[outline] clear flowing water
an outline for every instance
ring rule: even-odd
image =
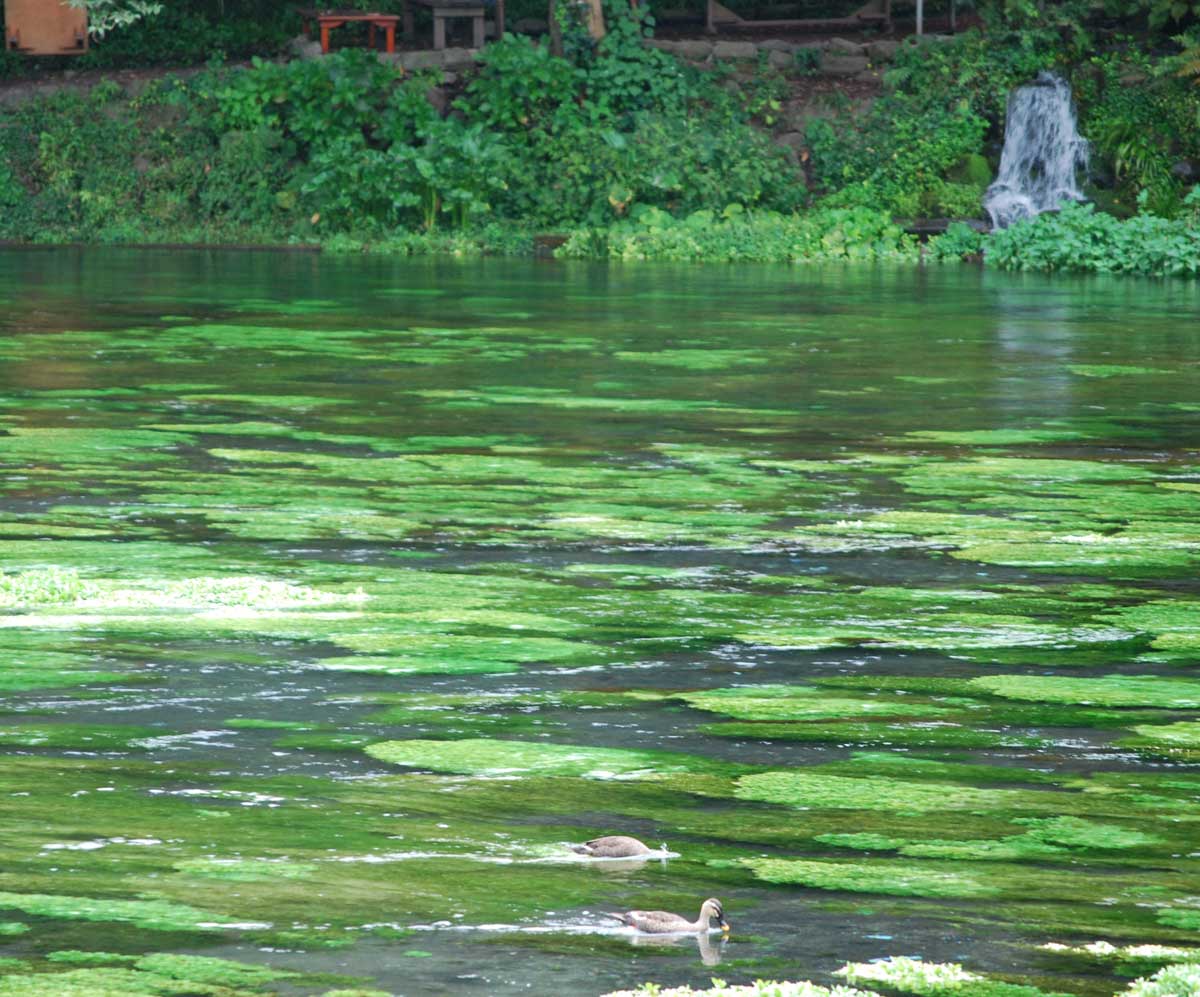
[[[971,269],[624,268],[550,263],[342,260],[295,256],[56,251],[0,254],[0,712],[0,994],[321,992],[354,986],[406,994],[598,993],[650,979],[675,983],[786,977],[830,984],[842,964],[901,955],[961,964],[1012,997],[1004,982],[1090,997],[1120,992],[1128,977],[1195,957],[1200,929],[1200,592],[1200,460],[1200,292],[1194,284],[995,275]],[[617,930],[604,911],[663,907],[693,916],[706,896],[720,896],[734,928],[730,939],[650,944]],[[603,833],[633,833],[680,856],[639,865],[574,861],[564,844]],[[1099,941],[1188,951],[1079,949]]]
[[[1084,198],[1078,182],[1079,172],[1088,170],[1089,144],[1079,133],[1070,85],[1058,75],[1042,72],[1034,83],[1017,89],[1010,96],[1006,117],[1005,138],[998,177],[988,190],[983,203],[995,228],[1004,228],[1016,222]]]

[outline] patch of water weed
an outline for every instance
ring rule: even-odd
[[[1063,442],[1090,438],[1090,433],[1064,427],[1060,428],[1021,429],[1016,428],[963,431],[910,431],[904,435],[908,439],[962,446],[990,446],[1005,447],[1032,444]]]
[[[1061,957],[1071,957],[1082,961],[1116,966],[1116,971],[1128,976],[1138,975],[1147,969],[1160,967],[1170,964],[1200,964],[1200,948],[1195,948],[1155,944],[1138,944],[1116,945],[1102,940],[1095,942],[1074,946],[1051,942],[1040,945],[1039,950]]]
[[[1153,707],[1165,709],[1200,709],[1200,681],[1145,675],[1112,675],[1096,678],[1044,675],[996,675],[977,677],[969,680],[969,684],[980,691],[1005,698],[1040,702],[1121,707]]]
[[[0,747],[33,748],[106,752],[115,751],[144,750],[143,740],[160,735],[164,732],[154,728],[110,725],[59,724],[27,723],[20,725],[0,726]]]
[[[42,917],[59,920],[105,921],[126,922],[145,929],[160,931],[218,931],[223,929],[240,927],[239,922],[193,908],[187,905],[163,900],[125,900],[0,891],[0,908],[19,910]]]
[[[113,965],[123,965],[136,963],[140,957],[136,955],[130,955],[99,951],[67,950],[57,950],[49,953],[45,956],[46,960],[53,963],[100,966]]]
[[[723,722],[698,725],[697,730],[714,736],[761,741],[777,740],[850,746],[971,749],[1034,747],[1046,744],[1045,739],[1016,732],[992,731],[946,723],[927,724],[874,722],[870,723],[793,723],[759,722],[755,723]]]
[[[137,970],[175,979],[233,988],[248,987],[257,988],[278,980],[301,979],[303,974],[223,959],[202,956],[161,953],[143,957],[134,965]]]
[[[1075,374],[1087,377],[1104,378],[1123,376],[1152,375],[1164,375],[1173,373],[1172,371],[1159,368],[1151,368],[1142,366],[1118,364],[1067,364],[1067,369]]]
[[[868,963],[850,963],[835,972],[854,984],[881,984],[886,988],[929,997],[940,997],[944,994],[959,994],[963,997],[1070,997],[1062,994],[1048,994],[1032,986],[1002,982],[965,970],[961,965],[953,963],[933,963],[906,957],[892,957]]]
[[[274,720],[263,718],[229,718],[223,721],[223,726],[236,729],[255,730],[273,730],[309,731],[321,725],[299,721]]]
[[[758,366],[770,363],[770,357],[759,351],[745,350],[700,348],[694,349],[680,348],[646,352],[618,351],[613,355],[618,359],[642,364],[702,372],[724,372],[740,366]]]
[[[657,779],[674,773],[701,773],[728,774],[740,768],[701,757],[664,751],[605,748],[576,745],[504,740],[465,739],[452,741],[413,740],[384,742],[366,746],[366,753],[382,761],[417,769],[491,777],[544,776],[596,779]]]
[[[1117,625],[1130,627],[1151,636],[1154,652],[1143,656],[1146,660],[1193,661],[1200,657],[1200,603],[1181,599],[1148,601],[1138,605],[1115,608],[1108,615]]]
[[[1189,761],[1200,760],[1200,721],[1182,721],[1173,724],[1153,725],[1138,725],[1131,728],[1137,736],[1118,740],[1117,745],[1147,753]]]
[[[737,782],[736,796],[741,799],[775,803],[802,809],[820,808],[827,809],[874,810],[909,813],[953,811],[996,811],[1010,808],[1044,810],[1057,806],[1054,794],[1017,790],[982,789],[949,783],[911,782],[880,776],[848,777],[812,771],[773,771],[743,776]]]
[[[198,997],[205,994],[214,997],[246,997],[261,992],[264,986],[279,980],[303,980],[303,974],[208,957],[162,954],[139,958],[131,968],[102,967],[22,975],[10,975],[0,978],[0,994],[24,997]]]
[[[14,936],[26,933],[30,930],[29,925],[23,922],[11,921],[0,922],[0,936]]]
[[[767,882],[810,887],[824,890],[937,898],[968,898],[994,896],[1002,893],[1001,889],[959,869],[939,869],[923,864],[904,863],[895,861],[853,863],[765,858],[742,860],[742,864],[753,871],[756,877]]]
[[[867,696],[858,699],[830,696],[816,687],[759,685],[750,687],[736,687],[682,694],[678,697],[692,707],[742,720],[768,721],[824,720],[850,718],[862,716],[937,718],[949,712],[946,708],[926,703],[907,702],[886,698]]]
[[[1200,931],[1200,908],[1192,907],[1172,907],[1159,910],[1155,918],[1159,924],[1188,931]]]
[[[174,864],[175,870],[186,875],[233,882],[260,882],[281,879],[303,879],[311,877],[318,867],[312,863],[297,862],[281,859],[215,858],[180,860]]]
[[[1192,963],[1167,966],[1147,978],[1139,979],[1130,984],[1118,997],[1189,997],[1200,992],[1200,964]]]

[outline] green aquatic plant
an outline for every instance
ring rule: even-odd
[[[379,760],[411,768],[484,776],[562,776],[595,779],[657,779],[673,773],[728,773],[737,771],[737,766],[725,765],[699,757],[663,751],[644,751],[537,742],[473,739],[451,741],[412,740],[384,742],[367,746],[365,753]]]
[[[1047,675],[997,675],[972,678],[969,684],[980,691],[1005,698],[1038,702],[1082,704],[1122,707],[1156,707],[1166,709],[1200,709],[1200,681],[1145,675],[1110,675],[1098,678],[1081,678]]]
[[[775,803],[802,809],[819,808],[903,812],[988,811],[1027,807],[1050,808],[1055,804],[1050,797],[1030,791],[983,789],[946,783],[912,782],[880,776],[851,777],[793,770],[768,772],[742,776],[737,782],[736,795],[741,799]]]
[[[174,979],[183,980],[194,983],[236,988],[248,987],[255,988],[280,980],[295,980],[304,978],[302,973],[274,969],[267,966],[243,963],[224,959],[191,955],[161,953],[146,956],[138,960],[135,965],[136,970]]]
[[[1191,760],[1200,757],[1200,721],[1182,721],[1171,724],[1138,725],[1131,728],[1137,737],[1120,739],[1119,745],[1150,753]]]
[[[63,920],[103,921],[126,922],[142,928],[161,931],[218,931],[223,929],[245,927],[241,923],[182,904],[163,900],[126,900],[106,898],[102,899],[64,895],[0,892],[0,908],[19,910],[42,917]]]
[[[1070,955],[1089,961],[1105,963],[1164,965],[1170,963],[1200,963],[1200,949],[1166,945],[1150,944],[1115,945],[1105,940],[1074,946],[1057,943],[1043,943],[1039,949],[1059,955]]]
[[[61,724],[24,724],[17,726],[0,726],[0,748],[10,747],[87,750],[92,751],[119,751],[142,750],[146,748],[145,741],[164,732],[153,728],[109,725]]]
[[[97,951],[67,950],[59,950],[48,953],[45,958],[48,962],[82,965],[93,965],[98,966],[132,964],[138,962],[139,956]]]
[[[224,721],[224,726],[236,729],[253,730],[280,730],[303,731],[313,730],[316,725],[300,721],[290,721],[261,718],[229,718]]]
[[[1156,919],[1159,924],[1188,931],[1200,931],[1200,909],[1192,907],[1174,907],[1159,910]]]
[[[827,890],[900,896],[959,898],[996,896],[1002,892],[1000,888],[959,870],[933,868],[915,863],[905,863],[892,860],[855,863],[764,858],[742,860],[742,864],[753,871],[756,877],[767,882],[812,887]]]
[[[1089,377],[1105,378],[1118,376],[1137,375],[1163,375],[1173,373],[1168,370],[1160,368],[1152,368],[1141,366],[1117,364],[1068,364],[1067,369],[1076,374]]]
[[[971,997],[1070,997],[1062,994],[1048,994],[1032,986],[1002,982],[966,970],[958,963],[934,963],[906,957],[892,957],[868,963],[848,963],[835,972],[854,984],[881,984],[886,988],[927,997],[936,997],[958,993]]]
[[[883,717],[939,717],[949,712],[945,707],[866,696],[856,699],[826,695],[819,688],[800,686],[755,686],[742,688],[735,687],[680,695],[681,699],[693,707],[743,720],[779,721],[840,719],[871,715]]]
[[[1117,997],[1184,997],[1200,992],[1200,965],[1195,962],[1164,967],[1150,977],[1136,980]]]
[[[310,878],[317,868],[316,864],[274,859],[203,858],[179,861],[174,864],[175,870],[190,876],[235,882],[254,882]]]

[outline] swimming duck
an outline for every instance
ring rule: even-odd
[[[725,919],[721,902],[715,898],[708,898],[701,906],[699,918],[693,922],[680,915],[664,911],[632,911],[608,914],[625,924],[643,932],[656,934],[675,933],[707,932],[712,930],[711,922],[714,918],[723,932],[729,933],[731,926]]]
[[[661,850],[652,849],[640,840],[629,836],[617,835],[610,835],[596,838],[582,844],[570,845],[571,849],[576,853],[596,858],[626,858],[661,854],[667,850],[664,845]]]

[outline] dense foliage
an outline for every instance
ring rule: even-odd
[[[915,249],[891,219],[921,217],[977,218],[996,163],[1009,92],[1048,67],[1069,77],[1079,106],[1081,131],[1093,141],[1091,197],[1103,212],[1072,210],[986,241],[987,259],[999,265],[1190,273],[1195,204],[1186,197],[1200,165],[1200,44],[1195,33],[1166,38],[1196,14],[1189,2],[1116,7],[1103,0],[978,0],[988,30],[901,45],[877,100],[808,121],[803,172],[769,133],[787,128],[783,108],[812,66],[696,67],[643,43],[653,21],[616,4],[608,10],[608,33],[599,43],[565,19],[564,58],[529,37],[511,35],[486,49],[475,69],[447,88],[438,74],[412,76],[353,47],[320,60],[225,66],[218,60],[185,80],[166,78],[131,98],[112,85],[42,97],[0,112],[0,237],[44,241],[300,241],[397,251],[529,248],[531,231],[574,231],[565,253],[593,257],[784,260],[913,256]],[[270,15],[272,0],[196,0],[167,9],[119,32],[85,58],[93,65],[195,61],[202,54],[273,51],[296,24]],[[960,225],[929,247],[933,259],[977,258],[985,249],[983,237]],[[1134,24],[1162,26],[1152,40],[1117,33]],[[1140,254],[1123,251],[1130,239],[1147,242]],[[238,33],[251,20],[259,33]]]
[[[718,213],[703,209],[680,219],[653,207],[637,213],[635,218],[602,228],[576,231],[559,255],[573,257],[629,260],[793,262],[915,260],[918,254],[917,242],[883,212],[867,208],[827,209],[787,215],[770,212],[746,212],[735,204]]]
[[[1160,276],[1175,275],[1200,276],[1200,187],[1196,187],[1184,200],[1185,212],[1173,221],[1145,213],[1124,221],[1095,210],[1092,205],[1071,205],[1056,213],[1049,213],[991,234],[986,241],[987,262],[1009,269],[1054,270],[1129,273]]]

